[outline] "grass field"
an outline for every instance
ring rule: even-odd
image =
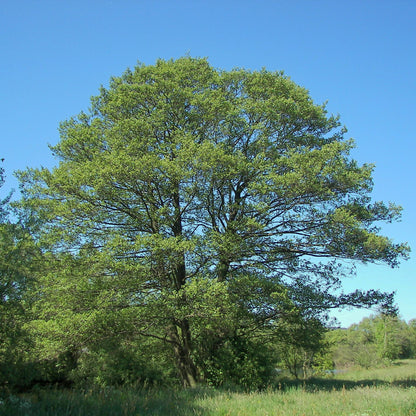
[[[140,391],[129,389],[109,389],[100,391],[80,392],[69,390],[44,390],[6,397],[0,404],[0,415],[15,416],[108,416],[122,415],[131,416],[165,415],[170,416],[246,416],[295,416],[299,415],[380,416],[405,416],[416,415],[416,360],[398,361],[390,367],[381,369],[349,371],[332,377],[309,380],[305,382],[283,381],[275,387],[262,392],[248,393],[204,388],[189,390],[166,390]]]

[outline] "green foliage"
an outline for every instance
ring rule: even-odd
[[[257,416],[270,415],[290,416],[297,415],[332,416],[372,415],[385,416],[408,416],[414,414],[416,410],[415,373],[416,361],[396,362],[394,366],[373,371],[345,372],[332,378],[316,379],[304,381],[281,383],[274,388],[253,392],[246,392],[236,389],[215,389],[206,387],[194,389],[139,389],[128,387],[79,390],[45,389],[37,389],[29,393],[14,394],[1,397],[0,404],[0,416],[48,416],[52,415],[69,416],[87,415],[92,416],[134,415],[209,416],[228,415],[232,416],[243,415]]]
[[[328,346],[324,338],[326,329],[322,323],[317,319],[306,319],[301,316],[294,316],[291,320],[280,324],[279,337],[275,342],[275,347],[279,361],[279,368],[288,370],[290,374],[296,378],[300,376],[306,378],[317,373],[333,368],[333,363],[327,353]]]
[[[29,318],[28,314],[29,304],[28,292],[33,284],[34,265],[38,252],[30,235],[27,231],[23,220],[12,222],[10,202],[11,192],[7,197],[0,201],[0,386],[12,387],[16,385],[29,384],[33,374],[33,369],[28,360],[28,351],[31,346],[31,340],[24,328],[25,324]],[[0,167],[0,188],[4,183],[4,171]]]
[[[223,386],[239,386],[249,390],[251,389],[262,388],[270,384],[273,379],[276,357],[270,345],[264,345],[241,336],[235,338],[207,338],[205,344],[201,346],[197,361],[203,373],[203,377],[209,385],[218,387]]]
[[[363,319],[359,324],[355,324],[347,329],[341,329],[330,331],[327,335],[327,341],[332,345],[333,357],[337,367],[342,367],[356,365],[365,368],[375,367],[384,363],[399,359],[416,357],[414,347],[416,340],[416,332],[412,327],[411,323],[408,324],[396,316],[387,315],[383,313]]]
[[[10,201],[12,195],[11,191],[7,196],[2,199],[0,199],[0,223],[2,223],[6,222],[9,214],[9,208],[8,204]],[[5,180],[5,175],[4,168],[0,166],[0,188],[4,186]],[[2,163],[3,159],[1,159]]]
[[[392,303],[392,295],[376,291],[340,294],[341,278],[348,273],[342,259],[366,262],[382,261],[394,268],[410,249],[379,234],[377,223],[400,218],[400,207],[370,201],[372,165],[360,165],[349,157],[354,143],[346,139],[338,118],[328,115],[324,105],[315,105],[307,92],[280,72],[235,70],[222,72],[211,67],[206,60],[187,57],[169,61],[160,60],[153,66],[140,65],[115,78],[91,100],[91,109],[60,124],[61,141],[51,149],[60,161],[53,169],[29,169],[19,175],[25,193],[20,208],[36,216],[36,227],[31,230],[43,254],[43,263],[39,268],[32,322],[27,325],[34,338],[36,356],[54,360],[69,351],[75,355],[75,367],[88,378],[100,377],[104,384],[124,377],[110,372],[92,374],[93,363],[113,367],[111,352],[91,348],[114,336],[122,346],[146,337],[169,349],[183,386],[195,386],[202,376],[218,385],[237,378],[234,367],[244,370],[248,377],[242,384],[262,384],[268,367],[261,348],[275,338],[294,313],[301,315],[308,324],[324,321],[328,309],[347,305],[364,306],[381,304],[387,309]],[[304,339],[300,345],[305,351],[317,350]],[[204,349],[204,336],[210,340],[213,349]],[[123,369],[123,354],[133,353],[117,351]],[[214,345],[224,354],[223,360],[216,352]],[[143,371],[139,359],[137,373]],[[78,355],[87,348],[89,355]],[[291,339],[282,335],[282,343]]]
[[[86,349],[79,354],[77,365],[71,372],[69,378],[74,381],[76,386],[87,388],[96,387],[101,388],[115,386],[170,386],[175,385],[175,377],[174,366],[164,350],[154,342],[149,342],[149,340],[143,339],[134,343],[126,344],[115,344],[114,340],[110,340],[105,344],[96,345],[90,350]]]

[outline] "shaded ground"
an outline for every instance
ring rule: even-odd
[[[255,414],[248,407],[234,414],[235,402],[247,401],[247,406],[253,405],[254,400],[267,405],[284,413],[283,407],[285,402],[298,400],[316,400],[311,397],[319,397],[321,401],[335,401],[344,394],[353,396],[358,389],[369,388],[368,395],[375,391],[401,391],[411,395],[414,404],[409,404],[411,411],[416,410],[416,374],[413,367],[401,365],[392,368],[370,371],[362,371],[338,374],[334,377],[310,379],[306,381],[283,379],[273,387],[264,392],[246,394],[240,389],[216,389],[205,387],[186,390],[163,390],[105,389],[98,391],[80,391],[68,389],[54,389],[40,388],[21,394],[12,394],[3,392],[3,398],[0,402],[0,416],[114,416],[118,415],[135,416],[161,415],[174,416],[206,416],[232,414],[250,415]],[[324,414],[317,410],[318,415]],[[230,409],[228,414],[224,409]],[[352,381],[351,377],[357,377]]]

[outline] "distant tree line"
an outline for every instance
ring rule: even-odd
[[[381,313],[364,319],[358,324],[351,325],[348,329],[340,329],[329,331],[327,334],[326,339],[331,346],[331,354],[336,367],[340,368],[350,366],[359,366],[368,368],[390,362],[397,359],[416,358],[416,319],[411,320],[407,323],[398,317]]]

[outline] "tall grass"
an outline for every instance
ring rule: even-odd
[[[276,415],[284,416],[303,415],[355,415],[400,416],[416,414],[416,392],[415,388],[405,391],[399,388],[372,388],[368,387],[355,389],[351,391],[318,392],[311,392],[295,389],[279,394],[275,392],[270,392],[245,395],[240,394],[231,396],[221,395],[209,400],[204,400],[203,404],[204,412],[196,413],[202,415],[251,415],[255,416]]]
[[[268,416],[324,415],[351,416],[416,416],[416,360],[406,360],[384,369],[350,371],[328,378],[316,379],[298,383],[286,381],[263,392],[247,393],[205,388],[189,390],[159,390],[107,389],[99,391],[43,390],[33,391],[29,393],[5,397],[0,404],[0,415],[15,416],[135,416],[161,415],[174,416]]]

